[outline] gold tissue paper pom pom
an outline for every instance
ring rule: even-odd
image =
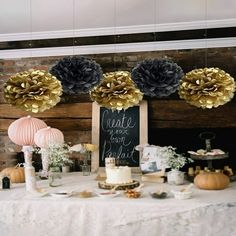
[[[24,110],[29,111],[35,113],[42,112],[55,106],[60,100],[60,96],[62,93],[62,87],[60,81],[53,76],[49,73],[43,70],[35,70],[31,69],[31,70],[18,73],[8,79],[4,85],[4,97],[6,101],[12,105]]]
[[[187,73],[180,82],[179,93],[180,98],[185,99],[189,103],[197,107],[210,109],[214,107],[215,108],[228,102],[233,98],[235,90],[235,82],[233,78],[227,73],[225,71],[218,68],[206,68],[202,69],[195,69]]]
[[[136,88],[134,83],[129,72],[125,71],[117,71],[103,74],[104,79],[102,80],[101,84],[90,91],[90,96],[92,100],[97,102],[100,105],[109,109],[114,110],[118,110],[126,109],[135,105],[139,104],[143,97],[143,93],[137,88]]]

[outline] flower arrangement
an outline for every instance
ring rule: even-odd
[[[96,150],[98,148],[97,145],[92,144],[88,143],[84,143],[86,144],[78,144],[74,145],[68,149],[71,151],[73,151],[81,153],[92,152]]]
[[[163,147],[161,151],[162,155],[164,155],[167,159],[167,164],[171,169],[175,169],[178,170],[183,167],[184,167],[185,164],[193,162],[194,161],[190,158],[188,158],[182,154],[180,154],[176,152],[176,148],[171,146],[165,146],[167,147]]]
[[[78,152],[84,155],[82,168],[83,174],[84,175],[89,175],[91,170],[91,163],[89,166],[88,161],[91,160],[91,153],[97,150],[98,146],[93,144],[87,143],[83,144],[77,144],[71,147],[70,146],[70,151]]]
[[[87,152],[95,152],[93,151],[97,150],[98,146],[97,148],[97,145],[87,143],[82,145],[84,146],[84,147]]]
[[[66,143],[62,143],[64,144],[50,144],[47,149],[48,158],[49,160],[49,167],[61,167],[65,165],[68,165],[73,163],[71,159],[70,161],[69,155],[71,151],[70,150],[70,146]]]
[[[85,154],[85,158],[84,159],[86,163],[88,159],[89,161],[92,152],[93,152],[98,149],[97,145],[92,144],[88,143],[84,143],[86,144],[77,144],[69,148],[70,151],[73,151],[78,152],[82,154]]]

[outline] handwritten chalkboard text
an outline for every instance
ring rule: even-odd
[[[123,111],[112,111],[105,108],[100,108],[100,155],[99,162],[100,166],[105,166],[105,158],[109,156],[115,157],[119,162],[120,164],[132,166],[139,166],[139,154],[135,150],[135,146],[139,144],[139,111],[139,107],[133,107]]]

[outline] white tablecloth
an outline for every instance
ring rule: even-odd
[[[23,184],[14,184],[10,190],[4,190],[0,191],[0,236],[19,236],[23,235],[28,236],[72,236],[76,235],[83,236],[104,236],[108,235],[113,236],[119,235],[126,236],[133,235],[137,236],[142,235],[153,236],[151,235],[170,236],[189,236],[187,235],[200,236],[236,236],[236,183],[231,183],[228,189],[217,191],[206,191],[193,188],[194,194],[191,199],[183,200],[174,199],[171,195],[165,199],[154,199],[150,197],[149,192],[154,191],[163,187],[170,190],[183,188],[183,186],[173,186],[166,184],[144,184],[142,197],[138,199],[128,199],[122,194],[116,198],[104,199],[97,196],[90,198],[81,198],[74,196],[67,198],[55,198],[51,196],[37,197],[33,197],[27,193]],[[84,177],[79,173],[69,173],[63,177],[63,186],[55,188],[49,188],[47,180],[37,182],[38,186],[43,188],[52,193],[60,189],[72,191],[79,191],[88,190],[99,191],[94,175]]]

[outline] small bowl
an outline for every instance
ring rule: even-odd
[[[77,193],[79,197],[84,198],[89,198],[93,196],[93,192],[84,190],[84,191],[79,192]]]
[[[175,198],[178,199],[182,199],[180,200],[187,199],[188,199],[192,197],[192,193],[194,192],[190,191],[178,191],[172,190],[171,192],[173,193]]]
[[[163,199],[167,197],[167,192],[150,192],[150,195],[153,197],[151,198]]]
[[[129,189],[124,192],[124,193],[127,198],[131,198],[136,199],[141,197],[142,193],[141,191],[137,191],[133,189]]]

